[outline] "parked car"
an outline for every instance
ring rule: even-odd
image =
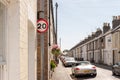
[[[63,62],[63,63],[65,67],[70,66],[71,66],[76,62],[74,58],[72,57],[66,57]]]
[[[62,62],[63,62],[68,58],[69,58],[71,57],[65,56],[62,58]]]
[[[65,56],[60,56],[60,60],[63,62],[65,58],[68,58]]]
[[[113,75],[120,75],[120,62],[116,63],[116,64],[112,66],[112,71]]]
[[[72,69],[72,76],[73,74],[76,78],[76,76],[85,75],[93,75],[91,76],[96,77],[97,73],[96,66],[91,64],[89,61],[77,61],[74,65],[74,67],[73,65],[71,71]]]

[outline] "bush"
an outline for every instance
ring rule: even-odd
[[[53,53],[51,54],[58,56],[60,53],[60,47],[59,49],[58,45],[53,45],[52,48],[51,52]]]
[[[50,65],[51,71],[52,69],[53,71],[56,66],[56,62],[53,60],[51,60]]]

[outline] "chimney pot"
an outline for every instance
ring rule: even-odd
[[[109,26],[110,26],[110,23],[103,23],[103,25],[104,27]]]
[[[120,16],[113,16],[112,27],[113,29],[120,25]]]
[[[97,31],[100,31],[102,29],[98,28],[97,27]]]
[[[91,37],[91,35],[88,35],[88,37]]]
[[[103,23],[103,26],[108,26],[108,23]]]
[[[120,14],[118,17],[117,15],[117,20],[120,20]]]
[[[94,33],[96,32],[92,32],[92,35],[96,34]]]
[[[117,16],[113,16],[113,20],[117,20]]]

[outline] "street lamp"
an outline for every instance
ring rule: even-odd
[[[57,43],[57,36],[58,32],[57,31],[58,31],[57,22],[57,15],[58,3],[56,1],[55,7],[56,5],[56,45]]]

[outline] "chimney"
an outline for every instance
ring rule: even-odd
[[[117,20],[120,20],[120,14],[118,17],[117,15]]]
[[[88,35],[88,41],[91,40],[91,35]]]
[[[89,41],[88,40],[88,37],[85,37],[85,42]]]
[[[95,38],[95,32],[92,32],[92,38]]]
[[[97,31],[100,31],[102,29],[98,28],[97,27]]]
[[[117,16],[113,16],[113,20],[117,20]]]
[[[99,28],[97,28],[97,30],[95,34],[95,37],[98,37],[101,33],[102,35],[102,30]]]
[[[105,33],[110,30],[110,23],[103,23],[103,33]]]
[[[113,16],[112,26],[112,30],[113,29],[120,25],[120,16]]]

